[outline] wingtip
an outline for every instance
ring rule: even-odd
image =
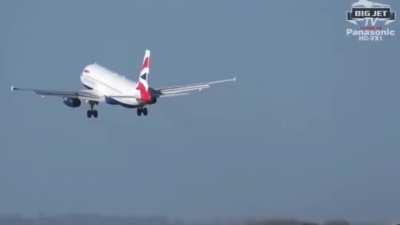
[[[15,87],[12,85],[11,84],[10,89],[11,91],[15,91]]]
[[[232,81],[235,82],[237,81],[237,77],[236,76],[232,78]]]

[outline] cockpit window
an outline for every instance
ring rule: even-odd
[[[90,71],[88,69],[84,69],[84,73],[90,73]]]

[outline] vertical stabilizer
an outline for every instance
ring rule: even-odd
[[[151,100],[151,95],[149,89],[148,77],[150,70],[150,50],[147,49],[144,56],[143,61],[138,79],[137,86],[137,88],[135,89],[139,90],[140,94],[140,100],[144,102],[147,102]]]

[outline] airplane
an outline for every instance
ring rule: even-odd
[[[152,88],[149,84],[150,60],[150,50],[146,49],[143,61],[137,82],[131,80],[96,63],[85,66],[80,76],[80,81],[85,89],[75,91],[61,90],[50,90],[22,88],[11,86],[11,91],[20,91],[33,92],[42,97],[49,96],[61,97],[65,105],[74,108],[80,107],[83,100],[91,107],[87,112],[87,118],[98,118],[98,112],[94,107],[100,103],[104,103],[112,105],[118,105],[127,108],[136,109],[137,116],[148,116],[148,111],[147,106],[155,104],[159,98],[166,97],[172,97],[186,95],[207,89],[216,84],[236,81],[236,77],[229,79],[194,84],[173,86],[162,88]]]

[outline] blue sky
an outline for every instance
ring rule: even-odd
[[[29,215],[80,212],[93,212],[115,214],[158,214],[182,218],[245,217],[295,217],[315,219],[338,218],[361,219],[398,219],[400,181],[398,176],[400,109],[398,102],[400,79],[398,75],[398,35],[379,43],[363,43],[345,36],[345,11],[349,10],[353,1],[185,1],[181,0],[153,1],[1,1],[0,6],[0,99],[3,103],[0,120],[0,212]],[[86,120],[85,107],[78,109],[67,108],[58,98],[41,99],[36,95],[10,93],[9,84],[25,87],[60,89],[80,89],[79,75],[84,65],[97,62],[135,80],[145,48],[152,49],[151,85],[157,87],[227,78],[236,74],[238,83],[225,85],[195,96],[166,99],[151,107],[148,118],[138,118],[133,110],[101,105],[99,120]],[[396,11],[400,8],[398,1],[388,1]],[[390,27],[400,30],[397,22]]]

